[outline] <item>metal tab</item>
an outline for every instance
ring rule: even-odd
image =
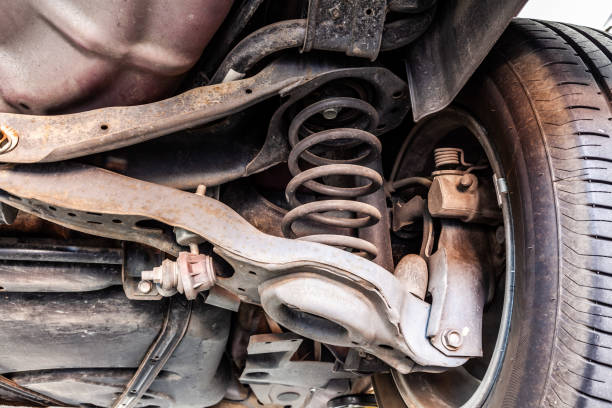
[[[358,377],[354,373],[334,370],[334,363],[317,361],[291,361],[304,339],[290,332],[282,334],[268,334],[251,336],[249,341],[247,362],[244,370],[240,378],[240,382],[250,385],[258,399],[263,403],[299,408],[306,406],[314,406],[307,403],[314,398],[323,397],[323,403],[334,397],[350,391],[350,385],[348,379]]]

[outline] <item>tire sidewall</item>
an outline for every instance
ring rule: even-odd
[[[559,296],[559,232],[556,200],[549,156],[536,113],[519,78],[501,58],[491,58],[472,79],[458,99],[458,104],[471,113],[484,127],[505,171],[514,230],[515,272],[515,282],[511,320],[502,366],[485,405],[492,407],[508,406],[533,407],[540,405],[549,378],[551,357],[554,345]]]

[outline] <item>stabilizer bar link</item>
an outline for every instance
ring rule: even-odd
[[[234,267],[232,277],[218,277],[217,284],[239,296],[243,301],[260,304],[271,317],[292,331],[321,342],[360,349],[372,354],[404,373],[419,368],[414,366],[454,367],[464,364],[467,358],[446,356],[430,344],[426,331],[431,306],[408,292],[397,278],[375,263],[345,251],[326,245],[271,236],[259,231],[228,206],[212,198],[134,179],[92,166],[73,163],[20,165],[0,170],[0,201],[53,222],[78,230],[108,237],[144,243],[175,254],[179,248],[158,230],[145,228],[143,221],[154,220],[170,226],[182,228],[204,238],[214,245],[215,251]]]

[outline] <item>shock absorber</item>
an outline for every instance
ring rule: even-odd
[[[288,160],[288,167],[293,177],[286,187],[285,194],[291,209],[283,218],[281,227],[284,235],[289,238],[297,238],[292,225],[299,220],[308,220],[329,228],[343,228],[353,231],[373,226],[380,222],[386,208],[378,208],[370,203],[357,201],[380,190],[383,182],[381,174],[372,167],[380,164],[381,144],[376,136],[370,132],[378,125],[378,114],[374,107],[364,100],[347,97],[332,97],[314,103],[301,110],[292,120],[289,127],[288,138],[292,148]],[[357,250],[359,254],[374,259],[380,254],[376,245],[358,236],[340,234],[336,233],[313,234],[299,237],[301,239],[341,247],[350,250]],[[362,129],[350,127],[342,127],[317,131],[309,130],[305,123],[320,112],[326,120],[335,118],[339,110],[350,110],[358,112],[366,122]],[[300,187],[319,194],[324,199],[305,203],[301,202],[296,195]],[[302,169],[299,162],[306,164],[310,168]],[[385,229],[384,234],[388,234],[385,225],[379,225]],[[332,185],[330,179],[337,180]]]

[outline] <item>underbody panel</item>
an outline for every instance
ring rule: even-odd
[[[1,295],[0,322],[0,374],[4,374],[21,385],[67,403],[108,407],[124,387],[143,357],[146,350],[160,332],[168,302],[130,301],[119,287],[98,291],[75,293],[6,293]],[[183,407],[197,407],[213,405],[223,397],[229,381],[229,364],[223,357],[230,326],[230,311],[198,303],[194,306],[187,331],[181,343],[145,395],[144,400],[150,406],[168,407],[176,405]]]

